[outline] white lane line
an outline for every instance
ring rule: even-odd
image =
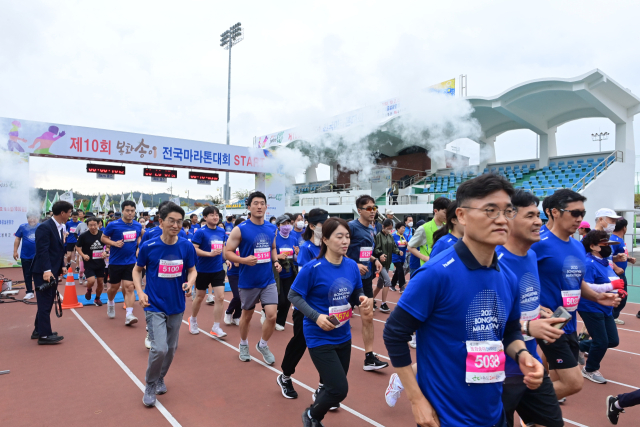
[[[624,386],[630,388],[638,390],[639,388],[634,386],[623,383],[622,383],[607,379],[607,382],[616,384]]]
[[[623,350],[618,349],[614,348],[611,348],[607,350],[611,350],[621,352],[638,356],[640,356],[640,354]]]
[[[139,389],[144,393],[145,387],[142,383],[115,353],[110,348],[88,324],[76,311],[75,309],[70,309],[80,321],[107,352],[113,359],[130,378]],[[181,425],[165,407],[157,400],[155,406],[170,424],[174,427],[181,427]]]
[[[589,427],[583,424],[572,421],[565,418],[563,418],[563,422],[564,421],[570,424],[580,427]]]
[[[634,317],[638,316],[636,314],[624,313],[621,312],[620,314],[625,315],[634,316]]]
[[[633,330],[624,328],[617,327],[619,328],[616,329],[621,330],[628,331],[638,333],[640,333],[640,331]],[[581,321],[582,320],[577,320],[577,322],[581,323],[585,323]]]
[[[345,405],[341,403],[340,408],[345,410],[351,413],[361,419],[377,427],[384,427],[383,425],[350,408]],[[227,342],[218,338],[199,328],[199,331],[211,338],[224,345],[228,347],[239,353],[239,349]],[[251,360],[256,362],[261,365],[280,375],[282,372],[271,366],[263,362],[252,356],[251,355]],[[316,390],[298,380],[297,380],[292,377],[292,381],[301,386],[307,390],[312,393]],[[188,322],[184,320],[181,321],[188,326]]]

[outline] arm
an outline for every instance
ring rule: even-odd
[[[318,322],[317,321],[320,315],[318,312],[308,305],[308,304],[300,294],[294,290],[290,289],[288,296],[289,301],[306,317],[314,322]]]
[[[14,260],[17,260],[19,257],[18,250],[21,240],[21,238],[19,237],[15,237],[14,244],[14,249],[13,256]]]
[[[148,300],[148,296],[144,292],[141,285],[142,283],[142,276],[143,268],[136,264],[134,268],[132,273],[134,286],[138,296],[140,306],[144,308],[149,306]]]
[[[425,262],[429,261],[429,257],[419,252],[419,247],[427,244],[426,234],[423,227],[419,227],[415,232],[411,239],[408,243],[407,250],[413,255]]]
[[[585,282],[592,290],[598,293],[607,292],[613,290],[613,286],[611,283],[601,284],[597,284],[589,283]]]
[[[76,245],[76,252],[82,257],[84,261],[89,261],[90,259],[89,255],[85,255],[82,250],[81,246],[79,244],[80,242],[78,241]]]
[[[50,241],[50,235],[48,227],[40,226],[36,230],[35,237],[36,235],[36,255],[34,259],[37,258],[41,260],[44,273],[43,278],[45,282],[49,282],[49,278],[53,276],[51,272],[52,268],[49,255]]]
[[[378,258],[384,253],[382,250],[382,242],[381,235],[380,233],[375,236],[374,241],[374,247],[373,256],[371,259],[372,263],[374,260],[374,258]]]
[[[106,244],[104,245],[114,246],[120,248],[124,245],[124,241],[123,240],[115,241],[111,240],[110,237],[106,236],[103,232],[103,234],[101,237],[101,243]]]
[[[186,293],[187,296],[190,296],[193,288],[195,285],[195,281],[197,276],[197,272],[195,266],[192,266],[192,267],[188,269],[188,273],[187,282],[183,284],[183,289]]]
[[[272,243],[271,258],[271,259],[278,273],[282,272],[282,268],[278,260],[278,258],[276,246],[276,241],[275,236]],[[282,254],[285,255],[284,257],[286,259],[286,254]]]
[[[587,283],[583,279],[581,286],[581,297],[585,298],[592,301],[596,302],[604,306],[610,306],[617,307],[621,301],[620,297],[616,294],[610,293],[598,293],[591,289]]]
[[[199,248],[200,245],[192,242],[193,245],[195,249],[196,255],[200,256],[201,257],[211,257],[215,256],[213,250],[212,252],[208,252],[204,251]],[[220,251],[221,253],[221,250],[217,250]]]
[[[252,266],[257,264],[257,259],[254,255],[244,258],[235,254],[235,252],[238,247],[241,241],[241,233],[239,228],[235,227],[230,234],[225,247],[225,258],[234,263],[243,264]]]

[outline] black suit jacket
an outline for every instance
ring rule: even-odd
[[[58,277],[61,272],[64,262],[65,251],[63,239],[61,239],[60,234],[53,219],[51,218],[41,224],[36,228],[35,237],[36,254],[33,261],[32,272],[38,274],[42,274],[49,269],[54,277]]]

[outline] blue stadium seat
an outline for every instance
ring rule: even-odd
[[[523,182],[523,187],[526,189],[530,189],[531,187],[530,183],[526,182],[524,184]]]
[[[539,189],[543,187],[538,183],[536,183],[531,186],[535,189]]]
[[[569,175],[568,173],[568,177],[569,179],[573,178],[575,178],[578,176],[574,173],[570,173]]]
[[[571,165],[575,164],[575,161],[574,160],[571,160],[567,161],[568,166],[569,165]]]
[[[597,173],[599,173],[603,171],[604,169],[604,165],[600,165],[598,166],[597,167]]]
[[[570,186],[571,183],[570,182],[568,178],[564,178],[563,180],[562,178],[562,185],[565,187]]]
[[[597,160],[598,163],[602,163],[605,159],[604,157],[599,157]]]
[[[519,165],[515,165],[514,168],[514,170],[519,170],[520,168],[520,166]]]
[[[547,189],[546,192],[546,196],[549,196],[555,193],[556,189]]]
[[[555,187],[560,187],[560,182],[556,179],[554,179],[551,183],[552,186]]]
[[[497,169],[500,171],[504,171],[504,167],[502,166],[501,166]]]
[[[559,167],[561,167],[565,165],[565,162],[563,161],[559,161],[558,164]]]
[[[523,174],[518,172],[519,173],[515,173],[517,174],[515,175],[517,179],[521,179],[523,178]]]
[[[504,169],[507,171],[511,171],[512,169],[512,167],[510,166],[508,166]]]
[[[551,169],[547,166],[546,166],[542,168],[542,171],[545,172],[550,170]]]
[[[556,163],[554,162],[550,162],[549,165],[550,168],[554,168],[556,165]]]
[[[535,163],[531,163],[530,165],[530,169],[534,169],[536,168],[536,164]]]
[[[484,173],[488,173],[489,171],[489,169],[488,168],[484,168],[483,174]]]
[[[540,197],[544,196],[544,192],[543,191],[539,189],[535,189],[534,191],[534,195],[538,197]]]
[[[594,163],[594,159],[592,158],[588,158],[587,161],[587,163]]]
[[[585,163],[585,160],[583,159],[578,159],[577,162],[577,164],[581,165]]]
[[[510,178],[509,181],[511,183],[516,183],[516,179],[514,178]]]

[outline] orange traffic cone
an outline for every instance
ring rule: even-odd
[[[66,285],[65,287],[62,305],[62,309],[66,309],[79,308],[83,307],[83,304],[79,303],[78,300],[75,285],[73,273],[67,273]]]

